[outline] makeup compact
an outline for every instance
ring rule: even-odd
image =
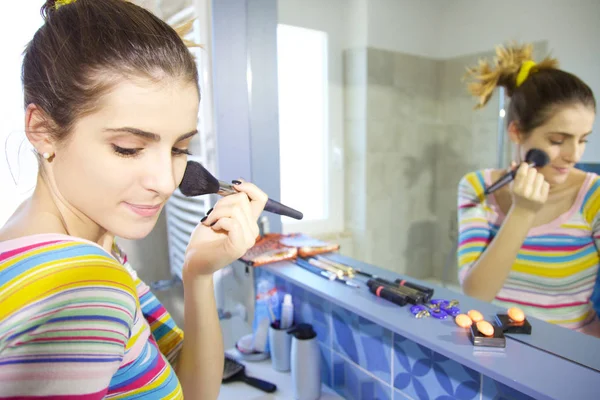
[[[470,339],[474,346],[487,347],[493,347],[502,348],[506,347],[506,340],[503,331],[499,326],[495,326],[484,320],[474,323],[469,327]]]
[[[495,315],[496,323],[505,333],[520,334],[531,334],[532,328],[530,324],[527,320],[523,311],[515,307],[507,309],[507,313],[499,313]]]

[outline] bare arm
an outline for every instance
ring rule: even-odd
[[[184,277],[184,303],[185,337],[184,343],[178,358],[176,369],[186,399],[217,399],[219,392],[223,373],[224,355],[223,340],[214,297],[213,280],[212,275],[208,275],[188,278]]]
[[[520,249],[534,220],[535,214],[525,210],[516,208],[510,211],[495,238],[474,264],[464,279],[462,287],[465,294],[486,301],[493,300],[504,284]]]
[[[240,183],[235,186],[239,193],[222,198],[196,228],[192,234],[187,250],[183,268],[184,296],[185,339],[177,364],[177,372],[186,400],[212,400],[218,397],[223,374],[224,356],[222,336],[214,297],[213,280],[213,273],[241,257],[254,245],[258,232],[257,220],[267,201],[267,196],[255,186],[249,183]]]
[[[537,212],[547,200],[549,187],[543,176],[534,169],[522,164],[519,168],[512,189],[513,199],[512,206],[497,235],[475,260],[469,268],[462,282],[463,291],[468,295],[486,301],[493,300],[504,284],[515,261],[518,253],[532,226]]]

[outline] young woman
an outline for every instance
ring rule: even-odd
[[[600,324],[590,300],[598,272],[600,233],[600,180],[597,175],[584,172],[575,168],[583,153],[595,119],[596,103],[591,89],[579,78],[557,68],[556,60],[548,58],[537,64],[532,60],[532,45],[499,48],[493,66],[484,61],[468,71],[474,81],[469,84],[470,92],[480,99],[479,107],[485,105],[496,87],[504,86],[511,101],[506,115],[510,139],[516,146],[516,165],[520,164],[514,182],[486,197],[483,190],[507,171],[488,169],[467,174],[459,184],[458,204],[459,216],[459,279],[465,294],[506,307],[518,306],[531,316],[600,337]],[[530,168],[523,162],[526,152],[533,148],[541,149],[549,155],[550,163],[542,168]]]
[[[194,231],[188,245],[183,271],[186,337],[129,266],[114,243],[115,236],[131,239],[144,238],[152,229],[166,201],[182,180],[189,144],[196,132],[199,99],[198,72],[193,58],[176,31],[144,9],[124,0],[48,0],[41,10],[46,21],[26,48],[23,65],[26,136],[39,156],[39,175],[34,194],[19,207],[0,233],[0,398],[73,399],[128,398],[169,399],[216,399],[220,387],[224,360],[222,339],[213,294],[212,273],[243,255],[254,243],[258,233],[257,220],[268,197],[251,183],[234,181],[239,193],[222,199]]]

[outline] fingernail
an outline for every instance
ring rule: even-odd
[[[206,215],[204,218],[202,218],[200,222],[202,223],[206,221],[207,217]]]
[[[210,215],[210,214],[213,210],[213,208],[212,208],[207,212],[206,216]]]
[[[210,225],[212,227],[218,222],[216,221],[214,222]]]
[[[235,185],[240,185],[242,182],[238,180],[232,180],[232,183]]]

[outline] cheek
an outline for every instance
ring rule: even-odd
[[[173,165],[173,173],[176,189],[180,184],[182,180],[186,169],[187,163],[187,157],[180,157],[182,158],[175,159]]]
[[[132,186],[133,178],[128,168],[124,168],[122,164],[104,149],[93,150],[91,146],[87,146],[79,151],[72,149],[67,150],[59,160],[58,156],[54,167],[54,178],[61,195],[69,202],[79,208],[95,208],[104,204],[112,204],[118,194],[122,193]]]
[[[548,164],[553,164],[553,162],[559,158],[560,158],[561,152],[561,151],[559,146],[551,146],[543,150],[548,154],[548,155],[550,159],[550,163]]]

